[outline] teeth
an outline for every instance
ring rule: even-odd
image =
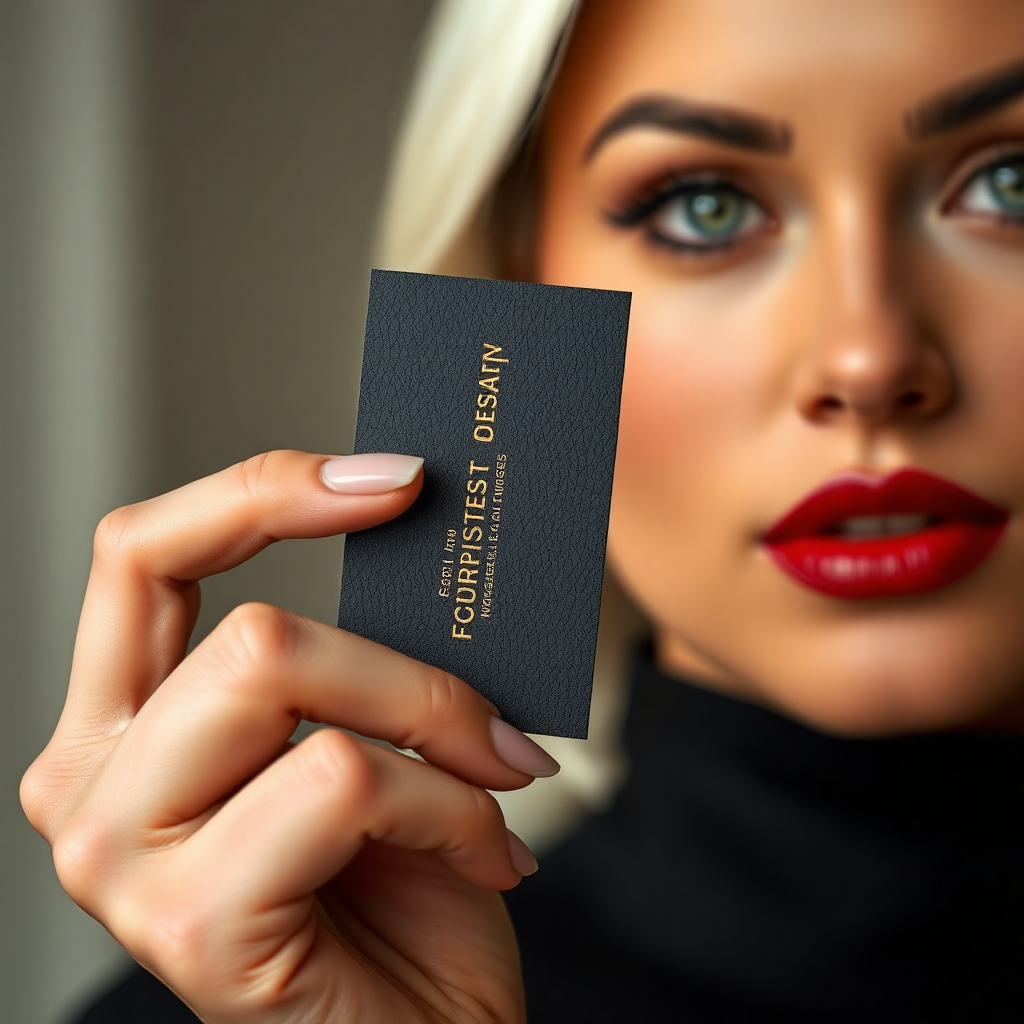
[[[886,517],[887,521],[886,525],[889,532],[898,534],[914,532],[925,528],[933,522],[933,517],[919,514],[915,515],[897,515]]]
[[[923,529],[932,523],[933,518],[923,514],[851,517],[842,521],[831,531],[842,536],[857,539],[880,536],[898,535],[916,532]]]

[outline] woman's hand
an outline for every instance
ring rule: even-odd
[[[296,452],[273,452],[106,517],[97,532],[94,559],[80,624],[67,702],[53,738],[22,781],[22,801],[31,823],[51,842],[59,878],[72,898],[107,927],[139,961],[178,993],[206,1022],[284,1022],[521,1021],[524,1011],[515,938],[497,890],[510,888],[536,866],[527,848],[505,829],[500,811],[485,789],[514,789],[558,768],[538,747],[495,716],[495,708],[463,682],[365,639],[258,603],[237,608],[186,658],[199,606],[199,580],[245,561],[275,539],[350,533],[404,512],[420,490],[419,462],[398,456],[357,456],[339,460]],[[300,719],[329,723],[418,751],[427,764],[335,730],[319,730],[295,746],[288,740]]]

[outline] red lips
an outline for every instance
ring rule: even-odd
[[[812,493],[770,529],[762,539],[777,565],[791,577],[819,592],[836,597],[855,599],[916,595],[951,584],[977,567],[995,546],[1007,525],[1007,511],[952,483],[920,470],[903,470],[884,478],[853,472],[842,474]],[[925,523],[853,523],[854,535],[840,527],[845,520],[894,516],[927,516]],[[866,529],[876,536],[855,535]],[[899,532],[884,532],[894,524]]]

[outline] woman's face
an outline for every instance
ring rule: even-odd
[[[878,734],[1017,720],[1024,682],[1024,13],[1014,0],[587,0],[545,115],[536,276],[546,282],[631,290],[633,302],[609,546],[612,566],[654,624],[661,666],[840,733]]]

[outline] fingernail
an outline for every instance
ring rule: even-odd
[[[398,454],[370,453],[339,457],[325,462],[320,469],[321,480],[328,488],[339,493],[359,495],[379,495],[407,485],[412,482],[423,464],[423,458]]]
[[[538,870],[538,863],[535,857],[527,845],[520,837],[507,828],[511,862],[516,871],[525,876],[531,875]]]
[[[560,769],[560,765],[536,743],[524,734],[500,718],[492,717],[491,722],[492,741],[496,754],[508,766],[515,770],[537,777],[549,777],[555,775]]]

